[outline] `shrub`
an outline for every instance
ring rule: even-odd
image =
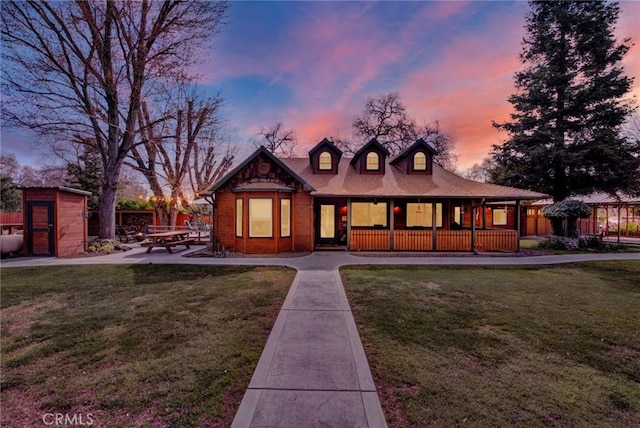
[[[581,237],[579,240],[579,249],[589,249],[599,251],[605,250],[606,245],[598,235],[595,235],[587,237]]]
[[[577,239],[564,237],[555,236],[546,239],[542,241],[538,244],[538,247],[543,249],[558,250],[577,250],[579,247],[579,242]]]
[[[90,243],[87,250],[90,253],[97,252],[111,254],[115,250],[115,245],[112,241],[99,239],[97,239]]]
[[[117,209],[132,210],[144,210],[153,209],[153,203],[144,199],[137,200],[133,199],[122,199],[117,202]]]
[[[544,207],[542,213],[545,217],[550,219],[552,226],[554,235],[559,236],[564,236],[565,232],[562,220],[567,219],[567,236],[575,238],[578,238],[577,218],[588,218],[591,214],[591,210],[584,202],[577,200],[565,200]]]

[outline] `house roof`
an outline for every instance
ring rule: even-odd
[[[605,204],[632,203],[640,203],[640,196],[634,197],[620,192],[617,197],[601,192],[596,192],[589,195],[574,196],[567,199],[575,199],[583,202],[588,205]],[[538,206],[549,205],[554,203],[552,199],[548,198],[547,199],[539,200],[531,204]]]
[[[371,175],[359,174],[357,170],[349,164],[352,159],[341,159],[336,174],[314,174],[310,166],[307,158],[280,159],[287,167],[313,188],[312,195],[317,196],[367,197],[421,197],[444,198],[448,197],[471,198],[484,198],[494,200],[520,200],[545,198],[549,195],[526,190],[468,180],[446,170],[437,164],[433,165],[433,175],[416,175],[408,174],[396,167],[388,164],[385,175]]]
[[[411,153],[416,149],[420,147],[423,147],[433,155],[436,155],[438,152],[427,142],[421,138],[411,145],[404,150],[393,159],[390,163],[395,164],[407,156]]]
[[[317,144],[311,149],[310,149],[308,153],[310,158],[316,151],[317,151],[321,149],[321,148],[325,148],[331,150],[340,157],[343,153],[338,147],[336,147],[334,143],[326,138],[325,138]]]
[[[262,154],[278,165],[300,183],[301,183],[306,190],[311,191],[315,190],[312,186],[288,166],[280,159],[267,150],[264,146],[261,146],[240,164],[227,174],[204,191],[199,194],[204,195],[209,195],[213,193],[225,184],[241,170],[257,157]]]
[[[354,164],[358,159],[365,151],[369,150],[373,147],[377,148],[380,151],[387,157],[390,156],[390,152],[380,143],[374,138],[373,138],[359,149],[354,155],[350,162]]]

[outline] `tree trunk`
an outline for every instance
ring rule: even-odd
[[[164,205],[164,201],[160,202],[155,203],[155,209],[158,223],[162,226],[166,226],[169,225],[169,216],[166,207],[161,205]]]
[[[553,235],[558,236],[565,236],[564,223],[564,218],[554,217],[549,219],[552,227],[552,231]]]
[[[115,240],[116,210],[117,186],[118,180],[118,176],[114,177],[105,177],[106,183],[103,189],[100,200],[99,219],[99,238],[104,239]]]

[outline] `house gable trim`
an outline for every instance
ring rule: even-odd
[[[302,185],[305,190],[310,192],[316,189],[312,186],[284,163],[270,152],[263,146],[260,146],[254,153],[249,156],[240,164],[206,191],[202,193],[203,195],[212,194],[225,185],[226,183],[251,162],[261,154],[265,156],[280,167]]]

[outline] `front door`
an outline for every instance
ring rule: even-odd
[[[336,216],[336,203],[319,203],[316,219],[316,242],[319,244],[335,244],[338,242],[338,238]]]
[[[54,235],[53,208],[53,202],[27,202],[27,224],[28,236],[27,249],[28,255],[39,256],[54,256]]]

